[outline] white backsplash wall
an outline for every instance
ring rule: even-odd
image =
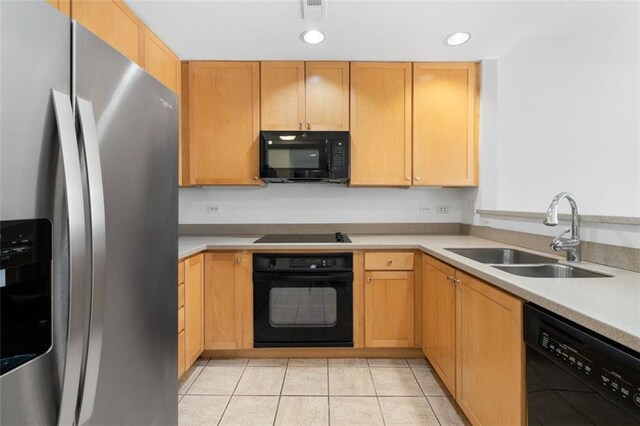
[[[556,236],[566,228],[566,222],[556,227],[546,227],[540,221],[483,217],[469,213],[472,202],[479,209],[544,212],[556,192],[567,191],[575,194],[583,214],[640,217],[640,71],[639,4],[632,2],[569,2],[534,31],[495,59],[483,61],[480,134],[480,189],[465,190],[463,198],[463,222],[506,229]],[[582,223],[583,238],[590,241],[640,248],[640,226]],[[568,203],[564,202],[560,211],[569,213]]]
[[[180,188],[179,193],[179,223],[184,224],[249,224],[272,223],[285,224],[294,223],[456,223],[461,221],[460,207],[463,190],[457,189],[412,188],[408,189],[396,188],[350,188],[343,185],[327,184],[269,184],[266,188],[246,187],[220,187]],[[449,212],[445,214],[437,214],[438,206],[448,206]],[[422,207],[428,207],[431,211],[423,211]]]

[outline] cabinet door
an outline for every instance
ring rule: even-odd
[[[186,368],[188,369],[203,351],[204,347],[203,320],[203,310],[204,306],[203,301],[204,263],[204,255],[201,254],[190,258],[185,261],[185,301],[184,312],[185,350]]]
[[[126,6],[122,0],[72,0],[72,17],[103,40],[130,59],[143,67],[144,25],[136,15]]]
[[[462,186],[477,186],[477,108],[476,63],[414,63],[413,133],[413,185]]]
[[[456,312],[455,308],[456,290],[454,280],[456,271],[451,267],[427,255],[423,255],[422,260],[423,329],[423,351],[452,395],[455,395],[456,343]]]
[[[241,260],[238,253],[229,252],[225,253],[206,253],[205,291],[205,349],[238,349],[242,347],[242,305],[241,288],[237,283]]]
[[[350,121],[351,143],[351,185],[390,186],[411,186],[411,98],[412,72],[410,63],[381,63],[369,62],[365,63],[353,62],[351,66],[351,108]]]
[[[261,130],[302,130],[305,122],[305,62],[261,62]]]
[[[180,83],[180,62],[176,55],[156,36],[147,28],[145,28],[144,47],[144,63],[146,71],[161,82],[175,93],[179,93]]]
[[[414,272],[401,271],[367,271],[365,275],[365,347],[381,347],[394,348],[413,347],[414,343]]]
[[[522,302],[515,298],[473,277],[458,271],[457,276],[460,281],[457,287],[457,370],[456,400],[474,425],[512,425],[525,424],[523,405],[525,400],[523,391],[524,381],[524,345],[522,335]]]
[[[305,66],[306,114],[306,125],[311,130],[338,131],[349,131],[349,62],[306,62]]]
[[[259,64],[255,62],[190,62],[186,67],[188,74],[182,76],[187,79],[182,92],[183,116],[183,169],[188,170],[188,182],[182,182],[188,185],[259,185],[259,152],[258,139],[260,127],[259,92]]]

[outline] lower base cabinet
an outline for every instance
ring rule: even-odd
[[[178,333],[178,378],[182,377],[186,371],[185,347],[185,334],[184,330]]]
[[[457,290],[457,372],[456,400],[474,425],[514,425],[525,424],[524,397],[524,349],[522,321],[522,301],[507,294],[469,275],[457,272],[459,282]]]
[[[457,270],[427,255],[423,255],[423,351],[472,424],[477,425],[526,425],[524,403],[524,346],[522,334],[522,301],[472,276]]]
[[[242,252],[212,252],[205,255],[205,263],[204,310],[205,314],[204,327],[204,346],[205,350],[236,349],[249,348],[253,347],[253,303],[251,265],[252,260],[250,254]]]
[[[197,360],[204,348],[203,320],[204,264],[204,254],[199,254],[178,263],[178,322],[177,326],[178,336],[178,377],[180,378],[191,366]]]

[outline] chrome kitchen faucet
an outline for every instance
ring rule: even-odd
[[[581,245],[579,223],[579,211],[577,202],[573,194],[566,192],[561,192],[556,195],[551,202],[548,209],[543,223],[548,226],[554,226],[558,225],[558,206],[561,201],[566,198],[571,207],[572,222],[571,227],[561,234],[553,239],[550,245],[554,251],[567,251],[567,261],[574,262],[581,262]],[[571,238],[561,238],[570,231],[571,233]]]

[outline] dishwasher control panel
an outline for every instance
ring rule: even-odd
[[[640,419],[640,354],[590,330],[536,306],[526,304],[524,311],[524,334],[526,345],[543,354],[554,363],[581,380],[606,398],[624,407]]]

